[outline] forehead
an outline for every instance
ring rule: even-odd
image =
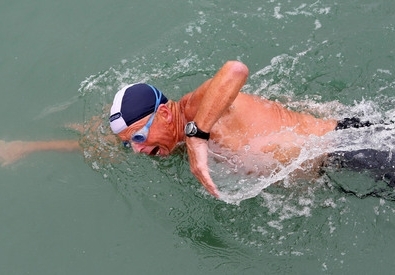
[[[132,134],[143,127],[147,121],[149,116],[149,115],[137,121],[129,126],[124,130],[118,134],[118,137],[122,140],[126,141],[130,139]]]

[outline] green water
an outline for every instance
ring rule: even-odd
[[[0,80],[1,90],[0,113],[0,140],[45,140],[65,138],[76,139],[79,135],[64,128],[65,123],[89,121],[89,117],[102,114],[102,109],[122,85],[138,81],[151,81],[171,98],[177,99],[209,77],[228,59],[239,59],[249,66],[251,75],[245,91],[285,102],[294,109],[310,108],[326,116],[340,117],[355,115],[375,121],[393,119],[395,107],[395,2],[388,0],[302,1],[236,1],[73,1],[59,2],[40,0],[36,1],[3,1],[0,5]],[[279,185],[271,185],[262,191],[262,181],[246,178],[247,189],[236,191],[242,196],[253,190],[254,197],[231,204],[209,197],[189,172],[185,156],[181,153],[164,160],[132,155],[117,148],[103,148],[119,154],[124,162],[110,164],[83,154],[46,152],[32,155],[9,167],[0,168],[0,274],[364,274],[391,273],[394,267],[393,250],[395,227],[394,193],[368,175],[347,171],[332,171],[317,181],[290,183],[286,177]],[[383,134],[357,133],[365,145],[393,149],[393,130]],[[226,192],[228,179],[218,170],[213,172]],[[363,196],[378,187],[384,188],[379,197]],[[338,142],[344,149],[357,145],[342,139]]]

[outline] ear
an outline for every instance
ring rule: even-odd
[[[162,119],[168,123],[171,123],[173,118],[173,115],[171,111],[168,107],[168,106],[164,104],[161,104],[158,106],[157,113]]]

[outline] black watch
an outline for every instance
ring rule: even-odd
[[[191,137],[195,137],[207,140],[209,139],[210,135],[209,133],[204,132],[199,129],[194,121],[191,121],[187,123],[185,127],[185,132],[186,136]]]

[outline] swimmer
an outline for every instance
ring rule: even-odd
[[[169,100],[155,87],[145,84],[136,84],[125,87],[115,95],[110,114],[110,125],[112,130],[125,144],[129,144],[136,153],[165,156],[170,154],[181,141],[186,143],[191,171],[209,193],[217,197],[219,193],[216,186],[210,176],[208,165],[208,151],[215,151],[218,155],[229,151],[243,157],[242,162],[247,162],[250,157],[265,154],[271,154],[275,160],[284,164],[288,163],[298,156],[304,143],[311,135],[322,136],[331,131],[346,129],[352,127],[370,127],[370,122],[362,122],[356,118],[346,119],[339,121],[332,119],[320,119],[309,114],[294,112],[275,102],[252,95],[246,94],[240,91],[248,78],[248,69],[243,63],[236,61],[228,61],[213,77],[205,82],[195,90],[185,95],[177,102]],[[248,145],[248,154],[240,154]]]
[[[334,119],[320,119],[309,114],[296,112],[290,110],[278,103],[253,95],[246,94],[240,91],[246,82],[249,72],[247,66],[237,61],[228,61],[223,66],[212,78],[207,80],[195,90],[185,95],[178,101],[169,100],[160,90],[153,86],[143,83],[128,85],[116,93],[109,116],[109,123],[112,131],[126,146],[130,146],[134,152],[150,155],[165,156],[171,154],[178,144],[182,143],[186,144],[191,171],[208,192],[218,198],[219,192],[210,175],[208,164],[208,151],[215,151],[218,155],[222,152],[241,152],[248,146],[248,154],[244,154],[245,159],[240,161],[247,161],[248,156],[258,156],[262,154],[269,154],[277,161],[284,164],[288,163],[298,156],[304,143],[311,135],[322,136],[332,131],[344,129],[348,127],[360,127],[369,126],[368,122],[361,122],[356,119],[350,119],[339,122]],[[12,157],[13,145],[2,142],[0,146],[0,159],[3,158],[3,164],[10,163],[18,158]],[[38,147],[33,143],[25,143],[22,147],[32,147],[41,150],[68,150],[61,146],[52,148]],[[64,140],[63,145],[71,150],[79,150],[77,143],[66,144]],[[18,155],[23,156],[27,152],[22,152]],[[20,143],[17,148],[21,147]]]

